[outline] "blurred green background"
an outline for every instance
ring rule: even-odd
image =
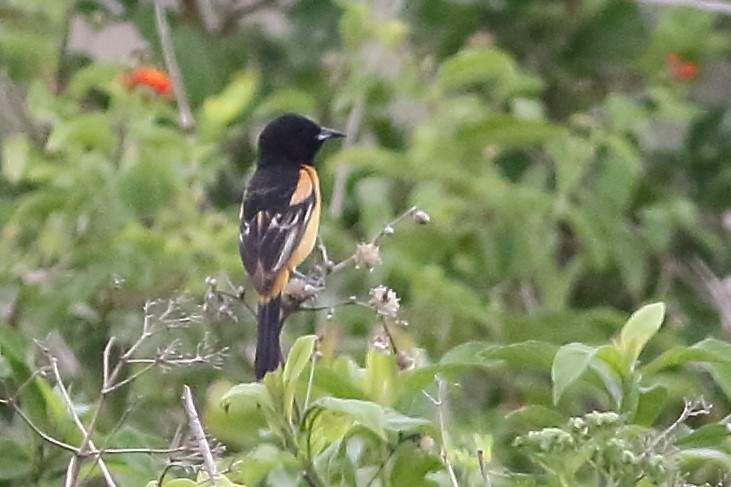
[[[149,299],[182,299],[191,310],[206,302],[203,326],[175,332],[183,344],[193,346],[206,334],[213,345],[231,347],[223,369],[184,369],[144,378],[111,402],[101,428],[111,429],[131,403],[135,404],[126,429],[131,438],[168,438],[174,431],[181,383],[190,383],[201,399],[213,382],[250,380],[255,321],[245,308],[211,293],[205,278],[215,276],[219,289],[233,293],[246,282],[236,248],[238,207],[261,127],[283,111],[297,111],[350,134],[343,146],[327,145],[318,161],[325,203],[320,234],[333,259],[342,259],[413,204],[432,216],[428,226],[400,223],[394,235],[381,240],[383,263],[371,271],[350,269],[333,277],[315,304],[328,307],[384,282],[398,293],[408,327],[400,332],[402,343],[422,364],[436,361],[453,346],[473,340],[504,344],[526,341],[603,343],[616,334],[630,311],[649,301],[663,300],[669,307],[664,328],[645,353],[652,356],[675,345],[688,345],[710,336],[728,341],[731,331],[731,159],[731,58],[731,17],[722,12],[620,0],[405,0],[187,0],[165,2],[177,59],[196,125],[191,131],[179,128],[177,105],[167,91],[129,81],[139,67],[164,68],[152,2],[129,0],[11,0],[0,5],[0,344],[30,368],[41,358],[31,339],[41,339],[59,356],[80,407],[92,401],[100,388],[100,354],[111,335],[127,346],[140,332],[143,304]],[[504,414],[523,405],[551,403],[549,373],[525,366],[473,371],[453,390],[455,431],[505,433]],[[378,320],[367,309],[343,308],[335,312],[301,313],[288,321],[285,339],[316,331],[333,338],[334,355],[362,361]],[[667,419],[678,413],[683,395],[703,394],[714,401],[716,420],[729,413],[729,395],[706,376],[679,367],[660,379],[671,391]],[[11,450],[31,436],[9,409],[0,407],[0,451]],[[11,485],[24,467],[37,472],[32,451],[21,454],[13,475],[0,468],[0,485]],[[563,405],[568,415],[601,406],[577,395]],[[154,467],[131,460],[129,478],[148,478]],[[46,458],[38,478],[65,465],[52,455]],[[168,336],[148,346],[150,354],[170,340]]]

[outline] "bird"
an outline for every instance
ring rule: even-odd
[[[254,369],[256,379],[261,380],[266,373],[277,369],[283,358],[280,343],[282,324],[281,302],[282,292],[292,272],[313,250],[317,237],[322,203],[318,175],[313,162],[324,141],[345,136],[342,132],[324,127],[299,114],[285,113],[265,126],[258,139],[256,168],[245,189],[240,213],[239,234],[239,253],[245,270],[258,295],[257,314],[257,339]]]

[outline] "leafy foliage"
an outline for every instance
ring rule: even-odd
[[[196,124],[190,132],[178,127],[178,108],[165,79],[129,76],[136,70],[164,66],[152,2],[29,1],[0,5],[0,352],[0,430],[0,485],[59,485],[74,452],[43,440],[28,424],[74,448],[86,442],[74,419],[96,426],[87,439],[106,449],[165,449],[180,420],[179,392],[184,383],[192,385],[208,431],[227,446],[225,455],[216,449],[219,485],[485,485],[550,485],[680,485],[724,482],[729,466],[728,419],[731,390],[728,293],[731,187],[728,99],[728,23],[714,12],[620,0],[582,2],[326,1],[230,3],[183,2],[167,12],[176,56]],[[259,383],[249,383],[254,327],[235,246],[236,216],[244,180],[255,158],[255,136],[265,122],[289,109],[350,132],[342,149],[327,148],[318,164],[326,203],[320,235],[332,260],[363,264],[331,275],[315,300],[323,312],[292,315],[286,328],[294,339],[286,366]],[[208,479],[198,457],[184,458],[121,453],[102,456],[117,485],[195,485]],[[117,23],[140,37],[128,42],[147,46],[140,62],[111,62],[76,38],[80,24],[100,30]],[[119,380],[135,379],[105,394],[105,362],[121,356]],[[221,369],[172,365],[186,361],[211,365],[207,345],[231,350]],[[81,466],[81,485],[105,485],[103,467],[91,460]],[[383,283],[380,294],[393,300],[389,313],[378,313],[365,295]],[[176,303],[175,317],[144,305],[154,297]],[[134,349],[141,325],[153,316],[159,329]],[[371,244],[369,260],[347,259],[363,241]],[[402,213],[414,224],[383,227]],[[201,316],[202,325],[177,327],[188,316]],[[62,381],[52,375],[48,357],[56,357]]]

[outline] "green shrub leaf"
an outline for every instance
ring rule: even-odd
[[[619,339],[619,346],[625,358],[627,366],[632,368],[640,353],[646,344],[659,330],[664,318],[665,310],[665,305],[661,302],[657,302],[643,307],[633,313],[622,329]]]
[[[313,404],[313,407],[320,407],[326,410],[347,415],[353,418],[356,422],[369,430],[379,437],[385,440],[386,418],[385,409],[374,402],[350,399],[342,399],[331,397],[323,397]]]
[[[575,383],[588,368],[597,353],[597,349],[588,346],[581,343],[570,343],[560,348],[556,354],[553,363],[551,371],[551,375],[553,383],[553,403],[557,404],[568,387]]]

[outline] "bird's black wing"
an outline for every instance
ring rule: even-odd
[[[279,293],[286,282],[286,270],[291,259],[300,245],[317,203],[317,193],[312,180],[305,171],[298,170],[294,180],[280,174],[276,182],[265,180],[274,177],[257,171],[247,189],[241,214],[239,248],[243,264],[254,286],[260,295],[270,297]]]

